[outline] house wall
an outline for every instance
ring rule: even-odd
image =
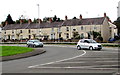
[[[73,32],[75,31],[73,31],[75,28],[76,32],[78,32],[80,35],[83,34],[85,39],[86,37],[87,39],[88,35],[87,33],[91,31],[100,32],[101,30],[101,25],[76,25],[78,26],[65,26],[61,27],[62,35],[63,39],[71,39],[73,36]],[[68,33],[69,34],[69,38],[66,38],[66,34]],[[67,31],[67,27],[69,28],[69,31]],[[91,35],[91,37],[92,37],[92,36]]]
[[[103,39],[104,42],[107,42],[111,35],[110,34],[110,30],[107,18],[105,18],[105,19],[102,26],[102,32],[101,32]]]

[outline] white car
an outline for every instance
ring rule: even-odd
[[[38,40],[31,40],[27,41],[27,47],[43,47],[43,43]]]
[[[77,49],[79,50],[83,49],[96,50],[101,50],[102,49],[102,45],[101,44],[96,42],[95,40],[89,39],[83,39],[79,40],[79,42],[77,44]]]

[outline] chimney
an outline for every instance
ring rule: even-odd
[[[108,16],[107,19],[111,24],[112,22]]]
[[[68,18],[69,17],[65,16],[65,20],[68,20]]]
[[[52,23],[52,18],[49,18],[49,22]]]
[[[20,24],[24,23],[23,22],[22,18],[21,20],[20,18]]]
[[[28,21],[28,24],[31,24],[32,22],[32,20],[30,18]]]
[[[82,20],[82,15],[80,14],[79,18],[80,16],[80,20]]]
[[[8,25],[8,21],[7,22],[6,20],[5,25]]]
[[[104,13],[104,17],[107,17],[106,13]]]
[[[41,19],[38,19],[38,22],[39,24],[43,22],[42,21]]]

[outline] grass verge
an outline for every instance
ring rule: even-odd
[[[25,53],[33,51],[33,50],[34,49],[25,47],[13,46],[0,46],[1,48],[0,52],[0,56],[9,56],[19,54]]]

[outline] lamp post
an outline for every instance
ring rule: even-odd
[[[39,4],[37,4],[38,8],[38,20],[39,18]]]

